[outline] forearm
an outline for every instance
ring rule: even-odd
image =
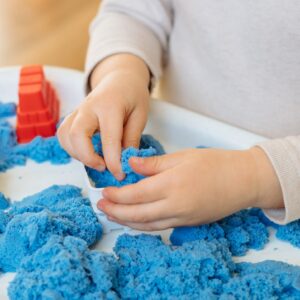
[[[90,85],[93,90],[103,78],[114,72],[121,72],[125,76],[133,76],[144,85],[148,87],[150,79],[150,73],[148,68],[145,62],[140,58],[134,55],[125,53],[119,53],[121,54],[116,54],[108,57],[99,63],[94,69],[90,77]]]
[[[153,77],[153,82],[161,76],[163,58],[167,56],[162,54],[167,50],[168,44],[168,37],[172,27],[172,12],[171,1],[155,1],[147,0],[143,1],[135,0],[126,1],[118,0],[109,0],[103,2],[102,8],[90,26],[90,39],[85,67],[85,83],[86,93],[90,93],[91,87],[90,82],[92,70],[98,73],[98,68],[96,66],[112,56],[126,53],[139,58],[147,65]],[[94,75],[96,79],[92,79],[93,88],[95,87],[94,82],[99,81],[98,76]],[[100,79],[103,75],[99,75]]]

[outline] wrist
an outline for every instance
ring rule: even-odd
[[[115,72],[119,72],[124,74],[124,77],[132,76],[137,78],[141,83],[143,85],[148,89],[150,80],[150,72],[147,66],[143,60],[136,56],[131,54],[122,53],[120,54],[116,54],[108,57],[99,63],[94,69],[90,77],[90,83],[92,90],[107,76],[108,76]]]
[[[253,203],[255,207],[264,208],[284,208],[283,196],[279,180],[273,167],[269,159],[264,151],[259,147],[255,146],[247,150],[252,159],[252,162],[255,168],[254,174],[256,185],[256,196]]]
[[[257,207],[258,189],[257,166],[252,153],[248,150],[234,150],[226,152],[230,155],[229,165],[230,163],[230,171],[229,175],[230,181],[229,181],[232,198],[232,203],[234,206],[234,211],[237,211],[251,207]]]

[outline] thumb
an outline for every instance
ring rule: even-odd
[[[173,167],[179,163],[178,156],[175,154],[166,154],[168,155],[163,155],[144,158],[140,157],[132,157],[129,161],[130,165],[135,172],[145,176],[149,176],[157,174],[162,172]]]

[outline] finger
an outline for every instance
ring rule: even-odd
[[[123,127],[124,113],[121,109],[113,108],[109,107],[109,108],[101,110],[99,114],[100,130],[101,134],[102,146],[105,162],[107,167],[117,180],[121,180],[125,177],[121,167],[120,156],[121,158],[121,143],[123,131]]]
[[[97,207],[109,216],[125,222],[142,223],[146,223],[159,220],[168,218],[173,216],[174,214],[170,208],[168,201],[165,199],[149,203],[137,204],[129,205],[117,204],[108,200],[104,199],[98,202]]]
[[[152,222],[144,223],[124,222],[114,218],[110,217],[108,217],[109,220],[131,228],[136,230],[143,231],[156,231],[163,230],[176,227],[178,222],[178,218],[169,218],[162,220]]]
[[[141,109],[133,111],[133,112],[128,119],[124,128],[123,139],[122,143],[124,148],[132,147],[139,148],[140,140],[143,131],[146,123],[147,118],[147,114]]]
[[[173,167],[179,163],[180,163],[180,157],[177,152],[172,154],[162,155],[145,158],[137,157],[132,157],[129,161],[130,165],[135,172],[141,174],[145,176],[151,176],[162,172],[168,169]]]
[[[69,115],[66,117],[65,118],[58,128],[56,133],[59,143],[61,146],[68,154],[76,159],[77,159],[76,153],[74,151],[72,145],[70,141],[70,136],[69,134],[70,130],[73,120],[75,117],[77,112],[73,112],[73,113]]]
[[[70,142],[72,146],[74,152],[77,158],[81,161],[87,166],[97,170],[101,171],[105,170],[105,162],[94,150],[91,139],[94,133],[99,126],[97,116],[86,113],[81,112],[76,115],[73,121],[70,130]]]
[[[165,198],[166,194],[165,192],[168,188],[167,183],[164,177],[159,174],[155,176],[144,179],[135,184],[127,185],[123,187],[119,188],[115,187],[109,187],[104,189],[102,193],[103,198],[119,204],[134,204],[152,202]]]

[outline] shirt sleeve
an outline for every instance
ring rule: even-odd
[[[172,27],[172,8],[169,0],[109,0],[105,0],[101,6],[99,12],[93,21],[90,27],[90,39],[85,68],[85,81],[86,91],[89,92],[89,76],[96,65],[108,56],[119,53],[129,53],[137,56],[144,60],[148,66],[154,79],[158,79],[161,75],[162,63],[167,51],[169,35]]]
[[[258,144],[266,153],[272,164],[278,177],[282,190],[285,208],[283,209],[265,209],[264,212],[269,219],[278,224],[286,224],[300,218],[300,136],[292,136],[284,138],[264,141]]]

